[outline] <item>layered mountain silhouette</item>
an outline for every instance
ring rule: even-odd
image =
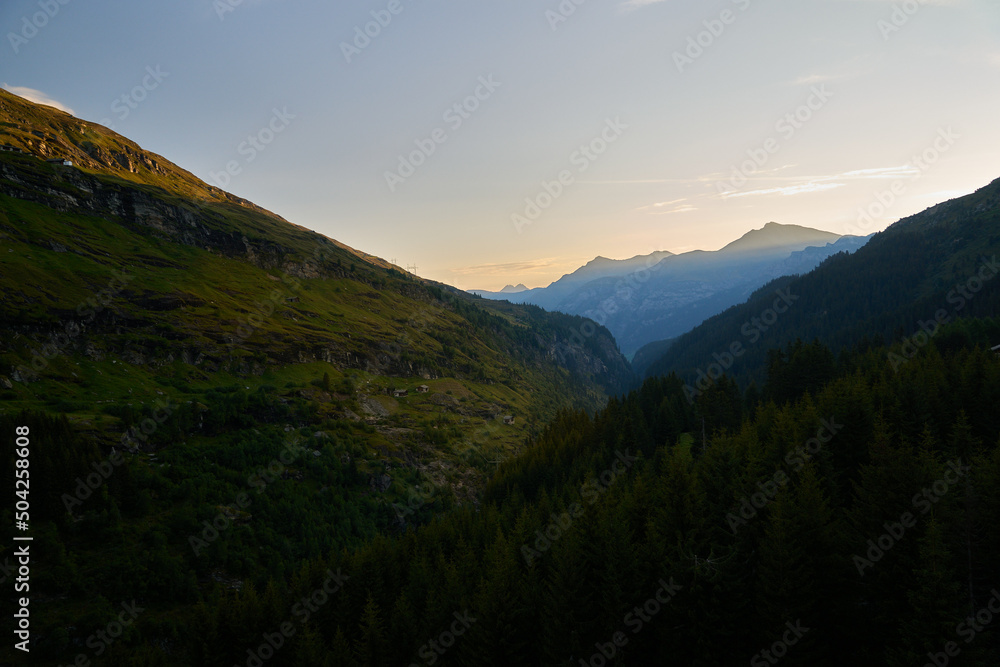
[[[867,243],[867,237],[845,236],[800,226],[770,222],[760,229],[751,231],[717,251],[695,251],[679,254],[661,251],[624,260],[615,260],[599,257],[548,286],[514,293],[474,291],[485,298],[509,300],[518,303],[530,303],[551,310],[586,316],[605,325],[616,338],[624,354],[631,356],[645,344],[678,336],[728,307],[744,301],[755,289],[777,277],[809,271],[828,257],[839,252],[852,252]]]
[[[893,343],[922,332],[931,336],[942,325],[965,316],[990,317],[1000,310],[1000,281],[997,251],[1000,246],[1000,178],[969,195],[945,202],[896,222],[852,254],[831,256],[810,273],[778,279],[757,290],[749,299],[713,317],[658,350],[655,345],[643,353],[643,371],[651,376],[676,372],[692,376],[715,361],[713,354],[724,356],[734,341],[745,345],[745,351],[724,370],[744,382],[762,382],[766,374],[768,350],[787,346],[797,340],[810,341],[816,339],[838,352],[865,339],[868,344]],[[794,305],[774,322],[761,327],[753,322],[771,307],[779,290],[794,297]],[[662,352],[655,362],[648,358]]]

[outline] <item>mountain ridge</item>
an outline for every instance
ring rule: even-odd
[[[674,340],[662,356],[648,367],[647,376],[677,372],[690,379],[733,340],[746,341],[741,329],[773,301],[775,290],[785,290],[801,297],[801,301],[768,330],[758,330],[754,343],[726,371],[742,383],[762,381],[767,365],[765,350],[783,348],[798,339],[809,341],[815,339],[838,353],[867,335],[891,344],[916,333],[927,319],[943,312],[948,321],[961,317],[992,315],[1000,305],[1000,281],[982,280],[972,299],[963,294],[963,286],[993,264],[1000,248],[1000,178],[967,195],[938,204],[900,220],[872,237],[871,241],[851,255],[836,254],[808,273],[776,280],[737,304]]]
[[[852,251],[867,242],[867,237],[844,236],[800,226],[769,222],[759,229],[751,230],[717,251],[696,250],[678,254],[662,251],[619,261],[597,259],[545,287],[512,294],[475,292],[485,298],[536,304],[548,310],[582,315],[607,324],[625,355],[630,356],[647,343],[681,335],[707,318],[745,299],[754,289],[779,276],[807,271],[831,254],[842,251]]]
[[[496,441],[507,448],[564,404],[599,405],[603,396],[623,390],[633,378],[607,330],[600,329],[582,345],[571,344],[585,319],[478,300],[455,288],[403,273],[385,261],[290,222],[247,201],[228,195],[110,130],[3,92],[0,96],[0,142],[21,149],[0,151],[0,240],[11,252],[0,253],[0,330],[0,392],[7,396],[0,409],[58,407],[83,422],[95,395],[112,404],[125,400],[131,388],[174,397],[189,397],[235,380],[243,386],[270,386],[276,379],[304,388],[281,390],[282,401],[306,395],[318,400],[318,415],[365,415],[375,399],[397,386],[423,383],[459,392],[466,402],[438,397],[442,405],[418,402],[398,415],[403,432],[389,429],[390,412],[375,411],[373,440],[392,451],[402,451],[410,428],[436,411],[457,434],[472,428],[469,418],[515,413],[522,418]],[[337,397],[308,383],[325,376],[352,389]],[[73,159],[73,167],[45,162],[52,156]],[[114,419],[102,436],[127,425]]]

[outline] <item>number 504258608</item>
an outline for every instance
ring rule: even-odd
[[[16,478],[15,487],[15,494],[19,499],[16,503],[16,511],[15,520],[19,523],[29,521],[29,510],[30,468],[29,449],[30,443],[28,426],[20,426],[15,429],[16,437],[16,447],[15,474]]]

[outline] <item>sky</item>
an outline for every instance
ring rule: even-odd
[[[130,0],[4,0],[0,6],[0,85],[12,92],[70,110],[75,116],[104,124],[210,182],[329,237],[462,289],[499,289],[508,284],[545,285],[596,257],[625,258],[658,250],[716,249],[769,221],[809,226],[842,234],[870,234],[941,201],[971,192],[1000,177],[1000,7],[995,0],[522,0],[459,2],[455,0],[175,0],[153,3]]]

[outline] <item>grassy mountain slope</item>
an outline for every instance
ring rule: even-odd
[[[591,409],[628,385],[632,374],[606,329],[594,328],[590,337],[577,334],[587,321],[534,308],[487,303],[452,288],[416,278],[379,259],[292,224],[263,209],[202,183],[194,176],[107,129],[0,91],[0,143],[23,149],[0,154],[0,413],[35,410],[67,414],[75,427],[86,431],[104,454],[123,439],[146,457],[174,444],[212,441],[180,428],[161,428],[154,437],[128,440],[128,434],[158,402],[198,407],[197,424],[215,409],[228,419],[223,395],[263,401],[262,412],[243,423],[286,421],[306,429],[339,428],[362,443],[354,462],[374,475],[389,461],[412,472],[441,464],[453,472],[452,486],[470,498],[489,461],[508,455],[560,408],[569,405]],[[52,156],[71,158],[73,168],[46,162]],[[503,415],[514,415],[514,423],[494,429]],[[392,397],[392,389],[408,389],[408,397]]]
[[[21,150],[0,150],[0,421],[30,425],[32,436],[32,532],[40,542],[33,613],[39,657],[69,662],[83,649],[89,632],[104,626],[118,600],[136,598],[154,624],[170,624],[225,591],[273,578],[286,581],[301,563],[424,523],[455,505],[476,504],[485,481],[561,408],[594,409],[632,383],[631,370],[608,332],[583,318],[484,300],[401,271],[387,262],[295,225],[253,204],[206,185],[178,166],[101,127],[0,91],[0,144]],[[73,167],[45,162],[49,157],[70,159]],[[12,550],[1,547],[0,563],[6,563]]]
[[[68,319],[88,319],[97,326],[115,323],[121,335],[159,344],[166,358],[183,347],[190,355],[206,354],[214,367],[256,368],[251,359],[284,362],[323,358],[343,368],[439,375],[446,370],[482,377],[487,370],[517,374],[503,358],[503,344],[488,331],[515,339],[536,326],[550,339],[533,345],[555,346],[559,327],[569,330],[576,321],[545,318],[535,311],[487,309],[482,303],[467,312],[486,318],[487,331],[467,330],[468,318],[458,311],[472,307],[472,300],[454,290],[409,276],[385,262],[287,222],[277,216],[199,181],[191,174],[102,127],[0,91],[0,141],[31,153],[0,153],[0,194],[4,250],[2,260],[3,321],[31,327],[66,325]],[[607,389],[627,377],[623,366],[611,355]],[[428,333],[465,339],[466,351],[445,349],[448,341],[432,340]],[[409,334],[407,359],[383,353]],[[114,298],[96,310],[88,301],[110,287]],[[37,158],[67,157],[75,162],[72,168],[47,164]],[[256,307],[268,313],[260,325],[247,322]],[[410,320],[419,315],[425,321],[415,334]],[[531,353],[518,362],[536,365]]]

